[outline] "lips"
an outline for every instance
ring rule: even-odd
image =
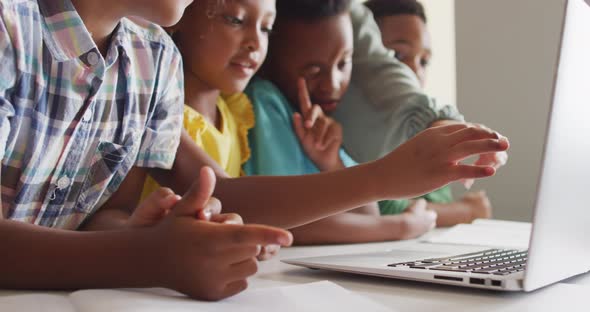
[[[329,113],[335,111],[339,103],[339,100],[335,99],[332,99],[328,100],[322,100],[312,101],[321,107],[324,112]]]
[[[246,76],[252,76],[258,68],[258,62],[254,60],[251,58],[236,58],[230,62],[230,66],[239,72],[241,75]]]

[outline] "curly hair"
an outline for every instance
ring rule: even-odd
[[[348,11],[350,8],[351,0],[276,0],[277,20],[286,19],[291,19],[307,21],[313,21],[319,19],[338,15]]]
[[[372,12],[375,18],[378,19],[382,17],[398,15],[411,15],[418,16],[424,23],[428,23],[423,5],[419,2],[415,0],[368,0],[365,4]]]

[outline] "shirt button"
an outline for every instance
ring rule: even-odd
[[[83,123],[84,122],[88,122],[92,119],[93,113],[94,112],[90,109],[87,109],[82,118]]]
[[[88,63],[92,66],[95,66],[97,63],[98,65],[99,58],[98,54],[96,52],[92,51],[87,54],[87,59]]]
[[[70,184],[71,180],[66,176],[64,176],[58,179],[57,184],[58,189],[62,190],[67,188]]]

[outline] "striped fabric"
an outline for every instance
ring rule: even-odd
[[[4,218],[50,227],[76,230],[85,219],[104,203],[118,187],[132,166],[168,168],[172,165],[178,143],[182,123],[183,83],[181,57],[169,37],[157,26],[141,21],[122,20],[113,34],[106,57],[101,55],[69,0],[1,0],[0,5],[0,106],[1,210]]]

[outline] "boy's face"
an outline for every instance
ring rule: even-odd
[[[298,108],[297,80],[301,77],[305,77],[312,103],[320,105],[326,114],[334,111],[349,85],[352,66],[353,42],[353,32],[350,16],[347,12],[339,15],[310,22],[294,20],[286,20],[281,22],[272,39],[269,57],[268,72],[269,77],[287,97],[291,104]]]
[[[431,49],[430,36],[425,23],[418,16],[412,15],[396,15],[379,18],[378,24],[382,33],[382,39],[385,46],[390,49],[394,50],[398,59],[410,67],[416,74],[423,88],[424,87],[426,76],[426,70],[432,55]]]
[[[133,14],[149,21],[165,27],[176,24],[181,18],[186,7],[195,0],[120,0],[128,3],[127,4]],[[197,0],[200,2],[205,2],[202,0]]]
[[[275,20],[275,0],[226,0],[223,5],[206,5],[206,1],[198,1],[187,9],[184,17],[176,27],[174,36],[182,54],[185,68],[185,75],[196,79],[209,88],[220,90],[224,93],[230,94],[243,91],[249,81],[258,70],[266,57],[268,46],[269,34]]]

